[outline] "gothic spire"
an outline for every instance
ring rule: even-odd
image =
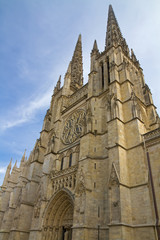
[[[129,55],[129,51],[128,47],[126,43],[126,41],[123,37],[121,31],[114,13],[113,9],[111,5],[109,5],[108,18],[107,26],[106,41],[106,50],[113,46],[117,47],[119,45],[121,46],[124,52],[128,55]]]
[[[71,86],[75,88],[78,88],[82,86],[83,84],[83,71],[82,54],[82,47],[81,34],[80,34],[75,48],[71,63]]]

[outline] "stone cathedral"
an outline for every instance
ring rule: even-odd
[[[160,120],[153,102],[151,91],[145,82],[142,69],[133,50],[129,51],[128,45],[123,37],[111,5],[109,7],[105,48],[104,52],[99,52],[97,43],[95,40],[91,54],[90,71],[87,84],[83,85],[83,70],[81,34],[79,37],[71,60],[64,78],[64,83],[61,87],[61,76],[56,84],[49,108],[45,116],[42,130],[33,150],[27,160],[24,152],[19,168],[16,164],[11,168],[11,162],[7,169],[3,184],[0,190],[0,240],[145,240],[153,240],[160,239],[159,229],[160,201]]]

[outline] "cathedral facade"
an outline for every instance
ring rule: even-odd
[[[133,51],[130,52],[126,42],[122,35],[112,7],[109,7],[105,48],[104,52],[99,52],[96,40],[91,53],[91,62],[88,83],[83,84],[82,46],[80,35],[64,78],[64,83],[61,88],[61,76],[56,84],[49,108],[44,119],[43,128],[31,154],[27,160],[24,152],[19,168],[15,163],[11,172],[11,162],[7,169],[3,184],[0,190],[0,240],[7,240],[123,240],[153,240],[160,239],[159,230],[160,200],[160,120],[153,102],[150,90],[145,82],[142,69]]]

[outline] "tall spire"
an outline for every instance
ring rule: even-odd
[[[71,87],[75,88],[76,89],[82,86],[83,84],[83,71],[82,54],[82,47],[81,34],[80,34],[75,48],[71,63]]]
[[[123,37],[121,32],[116,18],[112,7],[113,6],[109,5],[108,18],[107,26],[106,41],[106,50],[113,46],[118,47],[116,46],[121,45],[122,48],[124,52],[128,55],[129,55],[129,51],[128,47],[126,43],[126,41]]]

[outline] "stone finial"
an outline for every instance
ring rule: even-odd
[[[106,39],[106,47],[105,45],[106,50],[111,47],[120,45],[122,48],[125,54],[129,56],[129,49],[125,39],[123,37],[120,29],[116,18],[112,7],[113,6],[109,5],[108,18],[107,26]]]

